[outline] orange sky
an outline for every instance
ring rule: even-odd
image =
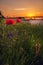
[[[15,16],[43,16],[43,0],[0,0],[0,9],[2,12],[4,16],[12,16],[10,17]]]

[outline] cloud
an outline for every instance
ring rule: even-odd
[[[26,10],[26,8],[17,8],[13,9],[18,11],[19,10]]]

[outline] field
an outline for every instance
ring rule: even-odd
[[[22,23],[17,23],[13,25],[8,25],[4,24],[5,20],[1,19],[0,20],[0,65],[43,65],[43,25],[40,24],[36,25],[38,24],[34,25],[27,23],[26,24],[21,22]],[[36,54],[36,45],[39,41],[40,45],[40,53],[38,54]]]

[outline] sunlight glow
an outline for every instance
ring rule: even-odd
[[[35,14],[33,13],[28,13],[27,16],[30,17],[35,16]]]

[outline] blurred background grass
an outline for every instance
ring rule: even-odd
[[[42,65],[43,65],[43,25],[37,24],[39,25],[35,24],[37,25],[34,25],[27,23],[26,24],[22,23],[17,23],[14,25],[8,25],[4,24],[5,20],[1,19],[0,20],[0,65],[39,65],[37,64]],[[38,43],[39,42],[41,46],[40,53],[39,55],[36,55],[36,51],[35,47],[36,43]]]

